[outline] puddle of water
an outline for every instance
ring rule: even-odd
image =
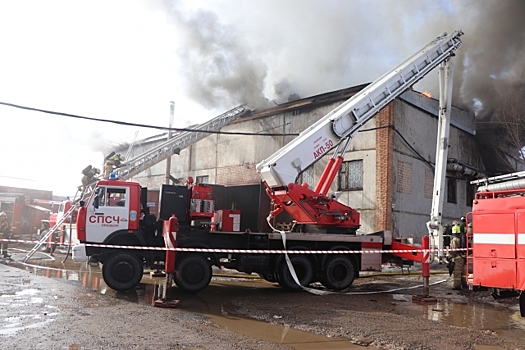
[[[333,338],[314,334],[279,325],[273,325],[263,322],[235,315],[235,307],[226,299],[210,296],[202,297],[198,295],[181,295],[181,309],[204,316],[214,323],[225,329],[254,338],[266,340],[289,346],[295,349],[309,350],[326,349],[345,349],[354,350],[363,349],[364,347],[353,344],[347,339]],[[140,285],[135,291],[123,293],[114,291],[105,285],[101,273],[100,268],[76,263],[70,260],[63,262],[51,259],[30,261],[34,264],[25,265],[20,267],[29,270],[37,275],[53,278],[59,278],[78,281],[85,287],[98,292],[131,302],[153,305],[155,301],[164,293],[165,283],[165,277],[152,277],[145,273]],[[273,285],[259,280],[242,280],[243,287],[250,288],[275,288]],[[232,284],[232,279],[224,278],[218,278],[211,283],[226,287]],[[89,301],[91,293],[81,293],[77,298],[85,302]],[[85,307],[94,307],[98,306],[87,303]],[[378,350],[374,347],[366,347],[370,350]],[[240,283],[236,278],[235,283]]]
[[[362,346],[354,345],[347,339],[333,339],[283,326],[273,325],[254,320],[233,316],[226,316],[208,315],[207,317],[213,322],[221,326],[221,328],[252,337],[258,339],[266,340],[292,347],[295,349],[309,350],[330,349],[364,349]],[[374,347],[366,347],[366,349],[378,349]]]
[[[268,340],[298,349],[362,349],[364,347],[352,344],[347,339],[333,339],[281,326],[242,317],[235,314],[235,307],[226,298],[215,295],[206,290],[196,295],[180,295],[181,309],[206,316],[213,322],[226,329],[255,338]],[[506,309],[499,309],[487,304],[458,303],[445,299],[431,305],[412,304],[412,295],[392,294],[384,300],[393,300],[397,311],[411,316],[422,316],[430,320],[468,328],[494,331],[501,337],[510,341],[525,345],[525,318],[521,318],[518,311],[510,312]],[[40,276],[78,281],[86,288],[131,302],[153,305],[158,296],[163,294],[165,278],[155,277],[145,274],[139,287],[134,291],[123,293],[116,292],[107,287],[102,278],[100,268],[73,262],[70,258],[63,263],[59,259],[48,258],[31,260],[32,265],[20,265],[16,267],[28,270]],[[241,285],[245,288],[275,288],[274,285],[258,280],[235,280],[224,278],[215,278],[211,284],[227,288],[229,284]],[[497,347],[476,346],[476,350],[497,350]],[[90,292],[79,296],[79,300],[89,302]],[[87,303],[86,307],[98,307]]]
[[[440,322],[460,327],[481,330],[486,330],[496,332],[498,336],[516,343],[523,344],[525,349],[525,318],[519,317],[519,311],[510,311],[506,309],[497,308],[489,304],[452,302],[452,300],[442,299],[438,299],[437,303],[429,305],[412,303],[410,295],[397,295],[395,294],[391,296],[393,300],[402,303],[396,303],[395,307],[397,311],[406,314],[416,316],[422,316],[429,320]]]
[[[342,349],[355,350],[364,349],[363,346],[352,344],[349,339],[339,338],[332,338],[294,329],[286,326],[274,325],[237,315],[233,304],[219,295],[214,297],[207,293],[202,292],[197,295],[180,294],[174,296],[175,300],[180,296],[180,309],[204,316],[222,328],[257,339],[261,339],[288,346],[295,349],[308,350],[333,349]],[[165,284],[141,284],[140,288],[134,293],[115,293],[115,296],[121,298],[151,305],[157,300],[159,295],[163,295]],[[263,281],[255,281],[229,282],[223,280],[219,281],[212,281],[212,285],[223,286],[234,283],[238,285],[240,282],[246,289],[253,288],[276,288],[272,285]],[[370,345],[367,350],[377,350],[379,349]]]

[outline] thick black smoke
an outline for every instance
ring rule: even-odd
[[[501,135],[499,131],[486,127],[503,108],[501,96],[525,86],[525,0],[444,0],[438,1],[386,0],[348,1],[344,0],[318,1],[286,0],[244,1],[211,2],[205,10],[185,7],[178,1],[167,2],[166,10],[184,39],[180,50],[181,68],[185,78],[189,96],[208,108],[227,108],[242,103],[247,103],[254,107],[265,107],[267,100],[286,101],[292,96],[308,96],[373,81],[440,34],[460,29],[464,31],[463,44],[456,56],[453,101],[454,105],[473,111],[478,119],[486,123],[481,132],[484,136]],[[433,73],[414,87],[420,91],[429,90],[437,97],[437,73]]]

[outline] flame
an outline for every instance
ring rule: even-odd
[[[425,91],[420,94],[425,97],[430,98],[432,97],[431,93],[429,91]]]

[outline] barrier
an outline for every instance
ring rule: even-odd
[[[239,249],[205,248],[195,248],[181,247],[169,248],[165,247],[143,246],[115,245],[88,243],[82,243],[86,246],[119,249],[144,250],[170,251],[208,253],[222,253],[245,254],[314,254],[370,254],[378,253],[382,254],[395,253],[406,253],[423,252],[427,254],[434,251],[442,251],[446,252],[459,251],[466,251],[466,248],[459,248],[453,249],[449,248],[439,249],[428,249],[418,248],[406,250],[322,250],[288,250],[284,249],[280,250],[261,250]],[[35,244],[39,242],[35,240],[5,239],[0,239],[0,242],[7,241],[5,242],[20,243]],[[73,246],[77,244],[63,244],[52,242],[52,244],[67,245]]]

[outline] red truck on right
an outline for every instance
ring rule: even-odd
[[[479,185],[473,204],[472,212],[466,217],[470,224],[467,233],[467,281],[470,287],[485,287],[494,288],[498,294],[500,290],[514,291],[519,295],[520,315],[525,316],[525,252],[525,172],[518,172],[474,181],[470,183]]]

